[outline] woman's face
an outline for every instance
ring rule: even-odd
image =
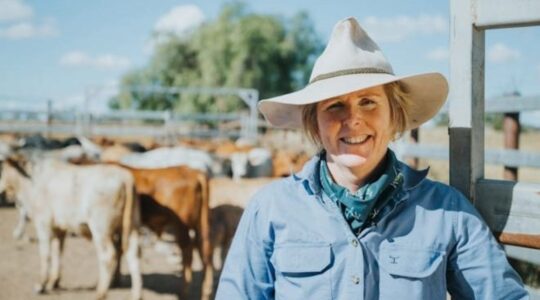
[[[384,158],[388,145],[394,134],[394,128],[390,118],[390,112],[389,101],[382,86],[377,86],[317,103],[317,120],[320,139],[327,153],[328,161],[350,169],[354,172],[358,170],[362,174],[368,174],[375,169],[380,161]]]

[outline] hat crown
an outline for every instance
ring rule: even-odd
[[[346,72],[351,70],[362,73],[384,73],[393,74],[393,69],[378,46],[361,27],[355,18],[351,17],[338,22],[335,26],[333,30],[329,41],[324,51],[315,62],[310,78],[310,82],[319,77],[338,72]]]

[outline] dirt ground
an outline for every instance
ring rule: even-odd
[[[98,274],[96,253],[91,241],[78,237],[70,237],[66,239],[65,249],[62,259],[62,275],[60,285],[62,289],[43,295],[35,295],[32,290],[39,277],[39,265],[38,246],[35,240],[33,225],[29,226],[27,232],[28,239],[18,241],[14,240],[11,234],[18,218],[15,207],[0,207],[0,252],[2,256],[0,264],[0,299],[38,299],[42,300],[63,299],[95,299],[95,289]],[[179,299],[179,293],[181,289],[181,278],[180,265],[170,253],[163,253],[170,250],[165,243],[155,243],[151,237],[143,240],[141,265],[143,280],[143,299]],[[121,286],[109,290],[108,299],[130,299],[130,279],[125,261],[123,261]],[[202,277],[200,262],[196,256],[194,266],[194,283],[188,294],[190,299],[200,299],[200,284]],[[219,274],[216,274],[216,283]]]
[[[67,237],[62,260],[62,275],[59,290],[38,296],[33,293],[33,287],[39,278],[39,264],[38,247],[35,237],[34,223],[30,223],[27,227],[25,239],[17,241],[11,236],[16,223],[18,215],[15,206],[0,206],[0,300],[38,299],[42,300],[95,299],[95,288],[98,276],[97,259],[95,250],[91,241],[78,237]],[[181,266],[177,248],[170,243],[156,240],[155,236],[143,230],[141,241],[142,256],[141,261],[141,267],[143,279],[143,299],[151,300],[181,299],[179,295],[182,288],[181,283]],[[232,204],[243,207],[256,190],[273,179],[268,178],[246,179],[236,182],[226,178],[219,178],[211,181],[211,195],[210,206],[215,207],[222,204]],[[126,262],[122,261],[122,284],[109,290],[108,299],[130,299],[130,280]],[[194,274],[193,284],[188,292],[187,299],[200,299],[200,284],[202,280],[201,264],[197,253],[195,253],[193,266]],[[219,248],[214,255],[214,266],[221,266]],[[219,275],[219,271],[215,271],[214,288],[216,288]]]

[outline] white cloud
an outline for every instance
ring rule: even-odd
[[[497,43],[489,48],[487,52],[487,57],[488,61],[495,63],[505,63],[517,60],[521,57],[521,53],[517,50],[509,47],[506,45],[501,43]]]
[[[434,49],[427,53],[426,57],[430,60],[437,61],[441,61],[448,60],[449,58],[449,52],[448,48],[439,47],[439,48]]]
[[[18,39],[24,39],[44,37],[51,37],[59,35],[54,19],[50,18],[46,18],[40,22],[36,22],[33,9],[22,0],[0,0],[0,22],[7,23],[0,28],[0,38],[17,40]]]
[[[102,55],[93,57],[84,52],[80,51],[73,51],[64,55],[60,60],[60,64],[67,66],[76,67],[88,67],[102,69],[123,69],[128,67],[132,64],[129,59],[124,57],[107,54]]]
[[[13,24],[8,26],[4,28],[0,28],[0,38],[11,39],[24,39],[38,37],[50,37],[58,35],[58,31],[55,25],[55,23],[49,20],[49,21],[38,25],[30,22],[22,22]]]
[[[22,1],[16,0],[0,0],[0,21],[18,21],[26,19],[29,19],[33,17],[33,9]]]
[[[421,15],[416,17],[406,16],[401,16],[386,18],[371,16],[363,20],[362,25],[376,42],[397,42],[402,41],[412,36],[419,35],[444,34],[448,32],[448,20],[442,16],[434,15]]]
[[[160,44],[166,42],[170,39],[170,35],[181,37],[185,36],[189,34],[204,22],[205,16],[198,6],[194,5],[180,5],[173,8],[168,12],[159,18],[154,27],[154,34],[151,38],[147,40],[143,48],[143,53],[149,56],[153,53],[154,49]]]
[[[198,6],[194,5],[180,5],[173,8],[167,13],[160,18],[156,23],[153,30],[157,33],[174,34],[181,36],[187,33],[198,26],[204,21],[205,17],[203,13]]]

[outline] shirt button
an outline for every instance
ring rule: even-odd
[[[354,275],[353,277],[352,275],[352,282],[356,285],[360,283],[360,278],[358,276]]]
[[[357,247],[358,247],[358,241],[355,239],[351,240],[351,242],[352,246]]]

